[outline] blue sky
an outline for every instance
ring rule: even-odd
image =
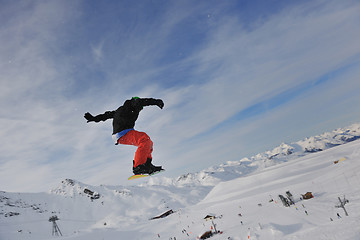
[[[167,170],[162,176],[175,177],[229,161],[235,161],[270,149],[284,142],[292,142],[359,121],[360,85],[360,2],[351,0],[337,1],[143,1],[0,1],[0,129],[0,173],[1,191],[47,191],[65,178],[73,178],[89,184],[127,185],[135,147],[113,145],[111,137],[111,121],[87,124],[83,116],[86,111],[96,114],[115,109],[132,96],[162,98],[165,103],[164,109],[149,106],[143,110],[136,124],[136,130],[147,132],[154,142],[154,163],[162,166]]]

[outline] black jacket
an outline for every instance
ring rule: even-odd
[[[85,114],[85,118],[89,121],[93,121],[97,122],[101,121],[105,121],[108,119],[113,119],[113,134],[120,132],[126,129],[134,128],[136,119],[137,120],[139,113],[143,108],[145,106],[155,105],[160,107],[162,109],[164,105],[163,101],[161,99],[145,98],[131,98],[133,99],[126,100],[123,105],[116,110],[112,111],[107,111],[104,113],[93,117],[88,113]]]

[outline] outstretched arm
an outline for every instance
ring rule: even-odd
[[[86,113],[85,113],[84,117],[87,121],[87,123],[94,121],[94,122],[105,121],[108,119],[109,119],[113,118],[115,111],[109,111],[105,112],[105,113],[94,116],[88,112]]]
[[[131,104],[134,106],[142,107],[147,106],[155,105],[162,109],[163,109],[164,105],[163,101],[161,99],[147,98],[138,98],[134,99],[134,97],[131,101]]]

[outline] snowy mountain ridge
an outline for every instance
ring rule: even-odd
[[[260,171],[268,167],[285,162],[313,153],[323,151],[327,149],[360,139],[360,122],[344,128],[340,128],[330,132],[326,132],[320,135],[309,137],[291,144],[283,143],[271,150],[256,155],[249,158],[243,158],[238,161],[229,161],[218,166],[213,166],[196,173],[190,173],[184,174],[176,178],[156,177],[150,178],[148,182],[142,186],[156,185],[171,186],[214,186],[220,182],[234,179],[241,176],[245,176],[256,171]],[[82,195],[87,186],[75,180],[70,179],[66,179],[56,188],[50,190],[50,193],[57,194],[65,194],[73,196],[76,193]],[[94,189],[94,186],[88,187]]]
[[[196,173],[190,173],[182,175],[175,179],[162,178],[150,179],[148,184],[153,185],[173,185],[177,186],[188,185],[193,185],[214,186],[220,182],[234,179],[241,176],[245,176],[256,171],[260,171],[268,167],[295,159],[313,153],[323,151],[327,149],[360,139],[360,123],[356,123],[344,128],[340,128],[330,132],[326,132],[320,135],[309,137],[291,144],[283,143],[271,150],[256,155],[249,158],[243,158],[238,161],[229,161],[218,166],[214,166]]]

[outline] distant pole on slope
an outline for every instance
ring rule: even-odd
[[[349,202],[350,201],[346,199],[344,195],[344,199],[342,201],[340,197],[338,197],[338,198],[340,202],[340,204],[335,207],[339,208],[343,208],[344,211],[346,216],[348,216],[348,214],[345,208],[345,204]]]
[[[215,225],[212,219],[212,223],[214,228],[215,233],[217,233],[216,224]]]
[[[53,235],[59,236],[59,232],[62,237],[62,234],[57,224],[56,225],[56,220],[59,220],[57,216],[55,216],[57,215],[53,216],[49,218],[49,222],[52,222],[53,223],[52,228],[52,235],[55,236]]]

